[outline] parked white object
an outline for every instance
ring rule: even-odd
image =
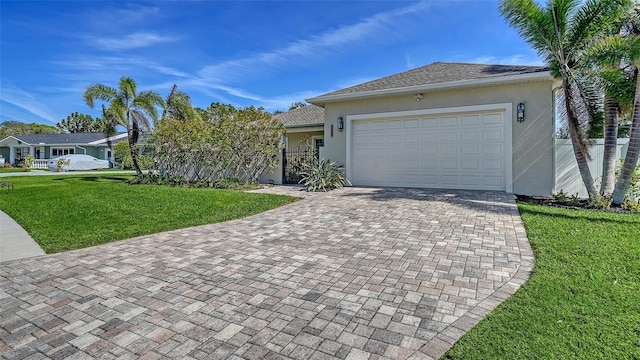
[[[109,168],[109,161],[105,160],[100,160],[94,157],[89,155],[77,154],[71,155],[65,155],[61,156],[48,160],[47,166],[50,171],[57,171],[57,163],[60,158],[64,159],[68,163],[62,167],[64,171],[85,170],[89,170],[104,169]]]

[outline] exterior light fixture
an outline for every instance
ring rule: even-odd
[[[523,103],[519,103],[517,107],[517,120],[518,122],[522,122],[525,120],[524,116],[525,110],[525,104]]]
[[[344,121],[343,117],[338,117],[337,122],[337,126],[339,131],[342,131],[344,128]]]
[[[421,93],[417,93],[415,96],[416,101],[418,101],[418,102],[423,98],[423,94]]]

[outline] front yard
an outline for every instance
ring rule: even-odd
[[[515,295],[508,299],[456,343],[443,358],[448,359],[640,359],[640,214],[614,214],[583,210],[570,210],[520,203],[519,207],[535,257],[535,267],[530,278]]]
[[[130,185],[125,182],[133,176],[96,174],[89,176],[46,176],[1,178],[1,182],[8,181],[14,184],[14,193],[0,189],[0,209],[17,221],[48,254],[77,249],[142,235],[241,218],[277,207],[295,201],[292,197],[263,194],[254,194],[231,190],[201,189],[145,185]]]

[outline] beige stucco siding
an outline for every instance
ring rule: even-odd
[[[288,149],[295,150],[302,149],[306,146],[307,138],[309,141],[309,145],[312,144],[310,140],[314,137],[323,137],[324,135],[323,131],[315,131],[311,132],[300,132],[292,133],[286,132],[287,143]]]
[[[554,181],[553,160],[554,128],[552,91],[553,81],[540,81],[518,84],[480,87],[449,91],[425,92],[421,101],[416,101],[413,94],[398,95],[357,100],[329,102],[325,104],[325,147],[324,156],[342,164],[346,164],[346,131],[337,131],[337,117],[345,118],[350,115],[383,113],[413,110],[447,108],[466,106],[511,103],[513,110],[512,144],[513,182],[513,192],[517,194],[540,195],[549,195],[553,190]],[[521,102],[526,104],[525,120],[522,124],[515,121],[517,104]],[[334,137],[330,136],[330,125],[334,125]]]

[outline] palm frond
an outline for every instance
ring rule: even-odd
[[[142,91],[135,97],[131,103],[131,107],[140,110],[148,116],[154,121],[158,121],[158,111],[157,107],[163,107],[165,103],[163,99],[160,94],[154,91]]]
[[[590,0],[581,5],[574,14],[572,21],[572,25],[566,38],[566,42],[568,46],[577,51],[584,49],[593,38],[602,35],[611,35],[619,33],[630,9],[633,3],[629,0]]]
[[[137,84],[132,78],[128,77],[122,77],[119,82],[119,93],[121,97],[126,100],[124,102],[128,103],[135,98],[137,90]]]
[[[117,96],[117,90],[108,86],[101,84],[93,84],[86,88],[83,94],[83,98],[85,102],[89,107],[93,108],[95,100],[110,101]]]
[[[136,109],[131,109],[130,112],[132,127],[134,129],[138,128],[144,131],[148,131],[152,129],[152,124],[149,120],[145,115],[145,114],[140,111]]]

